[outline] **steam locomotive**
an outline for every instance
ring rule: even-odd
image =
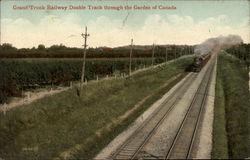
[[[210,52],[207,54],[200,55],[195,57],[191,68],[193,69],[190,69],[194,72],[199,72],[206,64],[211,57],[211,53]]]

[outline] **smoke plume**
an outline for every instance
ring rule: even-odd
[[[231,45],[236,45],[241,43],[243,42],[242,38],[238,35],[230,35],[226,36],[221,36],[214,38],[210,38],[206,40],[206,41],[195,47],[194,51],[196,55],[201,55],[206,54],[213,50],[215,48],[219,48],[219,49],[223,48],[227,48],[233,46]]]

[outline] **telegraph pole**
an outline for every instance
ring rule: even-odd
[[[130,53],[130,58],[129,71],[129,77],[131,74],[131,69],[132,61],[132,57],[133,43],[133,39],[131,39]]]
[[[2,23],[0,21],[0,45],[2,45],[2,37],[1,39],[2,35]],[[2,1],[0,0],[0,7],[2,10],[2,4],[1,6]],[[0,17],[2,17],[2,13],[1,12],[3,11],[0,11]]]
[[[87,43],[87,38],[89,35],[87,32],[87,27],[85,27],[85,34],[81,33],[83,34],[81,34],[84,39],[84,50],[83,57],[82,72],[81,79],[80,88],[80,92],[81,92],[84,80],[85,68],[86,53]]]
[[[174,51],[174,57],[175,55],[174,62],[176,59],[176,45]]]
[[[167,63],[168,56],[168,52],[167,51],[168,49],[166,45],[166,57],[165,58]]]
[[[152,55],[152,65],[154,65],[154,54],[155,44],[153,42]]]

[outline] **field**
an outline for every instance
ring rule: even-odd
[[[192,58],[181,59],[164,66],[144,71],[134,75],[129,78],[119,78],[111,80],[90,83],[84,87],[80,98],[77,96],[75,88],[42,99],[28,105],[18,107],[11,110],[5,115],[1,114],[0,121],[0,154],[2,158],[6,159],[46,159],[67,157],[91,159],[96,154],[117,135],[123,130],[141,113],[171,88],[175,84],[179,81],[186,75],[185,68],[192,62]],[[126,117],[120,118],[126,112],[130,110],[146,97],[148,97],[137,109]]]
[[[8,101],[8,97],[15,96],[21,96],[21,91],[31,88],[38,87],[42,87],[48,85],[69,85],[71,81],[79,81],[81,72],[82,64],[82,59],[45,59],[42,58],[38,59],[1,59],[0,62],[0,104]],[[128,74],[129,62],[128,58],[101,58],[97,59],[87,59],[86,64],[85,79],[90,80],[103,77],[107,75],[110,76],[116,75],[119,76],[122,74]],[[132,65],[132,70],[133,70],[149,66],[152,62],[152,58],[133,58]],[[155,58],[154,65],[165,61],[161,58],[160,58]]]
[[[249,157],[249,125],[248,127],[250,113],[249,108],[250,108],[249,104],[248,75],[248,71],[246,63],[233,56],[228,55],[224,54],[220,54],[218,58],[218,64],[216,88],[216,94],[215,105],[213,138],[213,142],[212,159],[221,159],[234,158],[241,159]]]

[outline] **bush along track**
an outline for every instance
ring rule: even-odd
[[[186,75],[185,68],[192,62],[192,58],[181,59],[167,65],[140,72],[126,79],[120,78],[106,81],[102,81],[91,83],[83,87],[81,97],[77,96],[75,88],[39,100],[33,103],[10,110],[5,115],[1,114],[0,121],[0,157],[7,160],[10,159],[59,159],[69,157],[73,159],[82,158],[91,159],[116,136],[121,132],[143,112],[147,108],[158,99]],[[139,102],[143,102],[135,110],[122,119],[118,119],[131,110]],[[149,97],[146,100],[142,101],[145,97]]]
[[[249,110],[250,106],[249,103],[248,74],[248,70],[244,62],[241,62],[239,59],[229,55],[223,54],[219,54],[218,59],[218,64],[216,86],[216,94],[214,116],[213,142],[212,159],[218,159],[235,158],[240,159],[249,157],[249,135],[248,118],[250,114]]]

